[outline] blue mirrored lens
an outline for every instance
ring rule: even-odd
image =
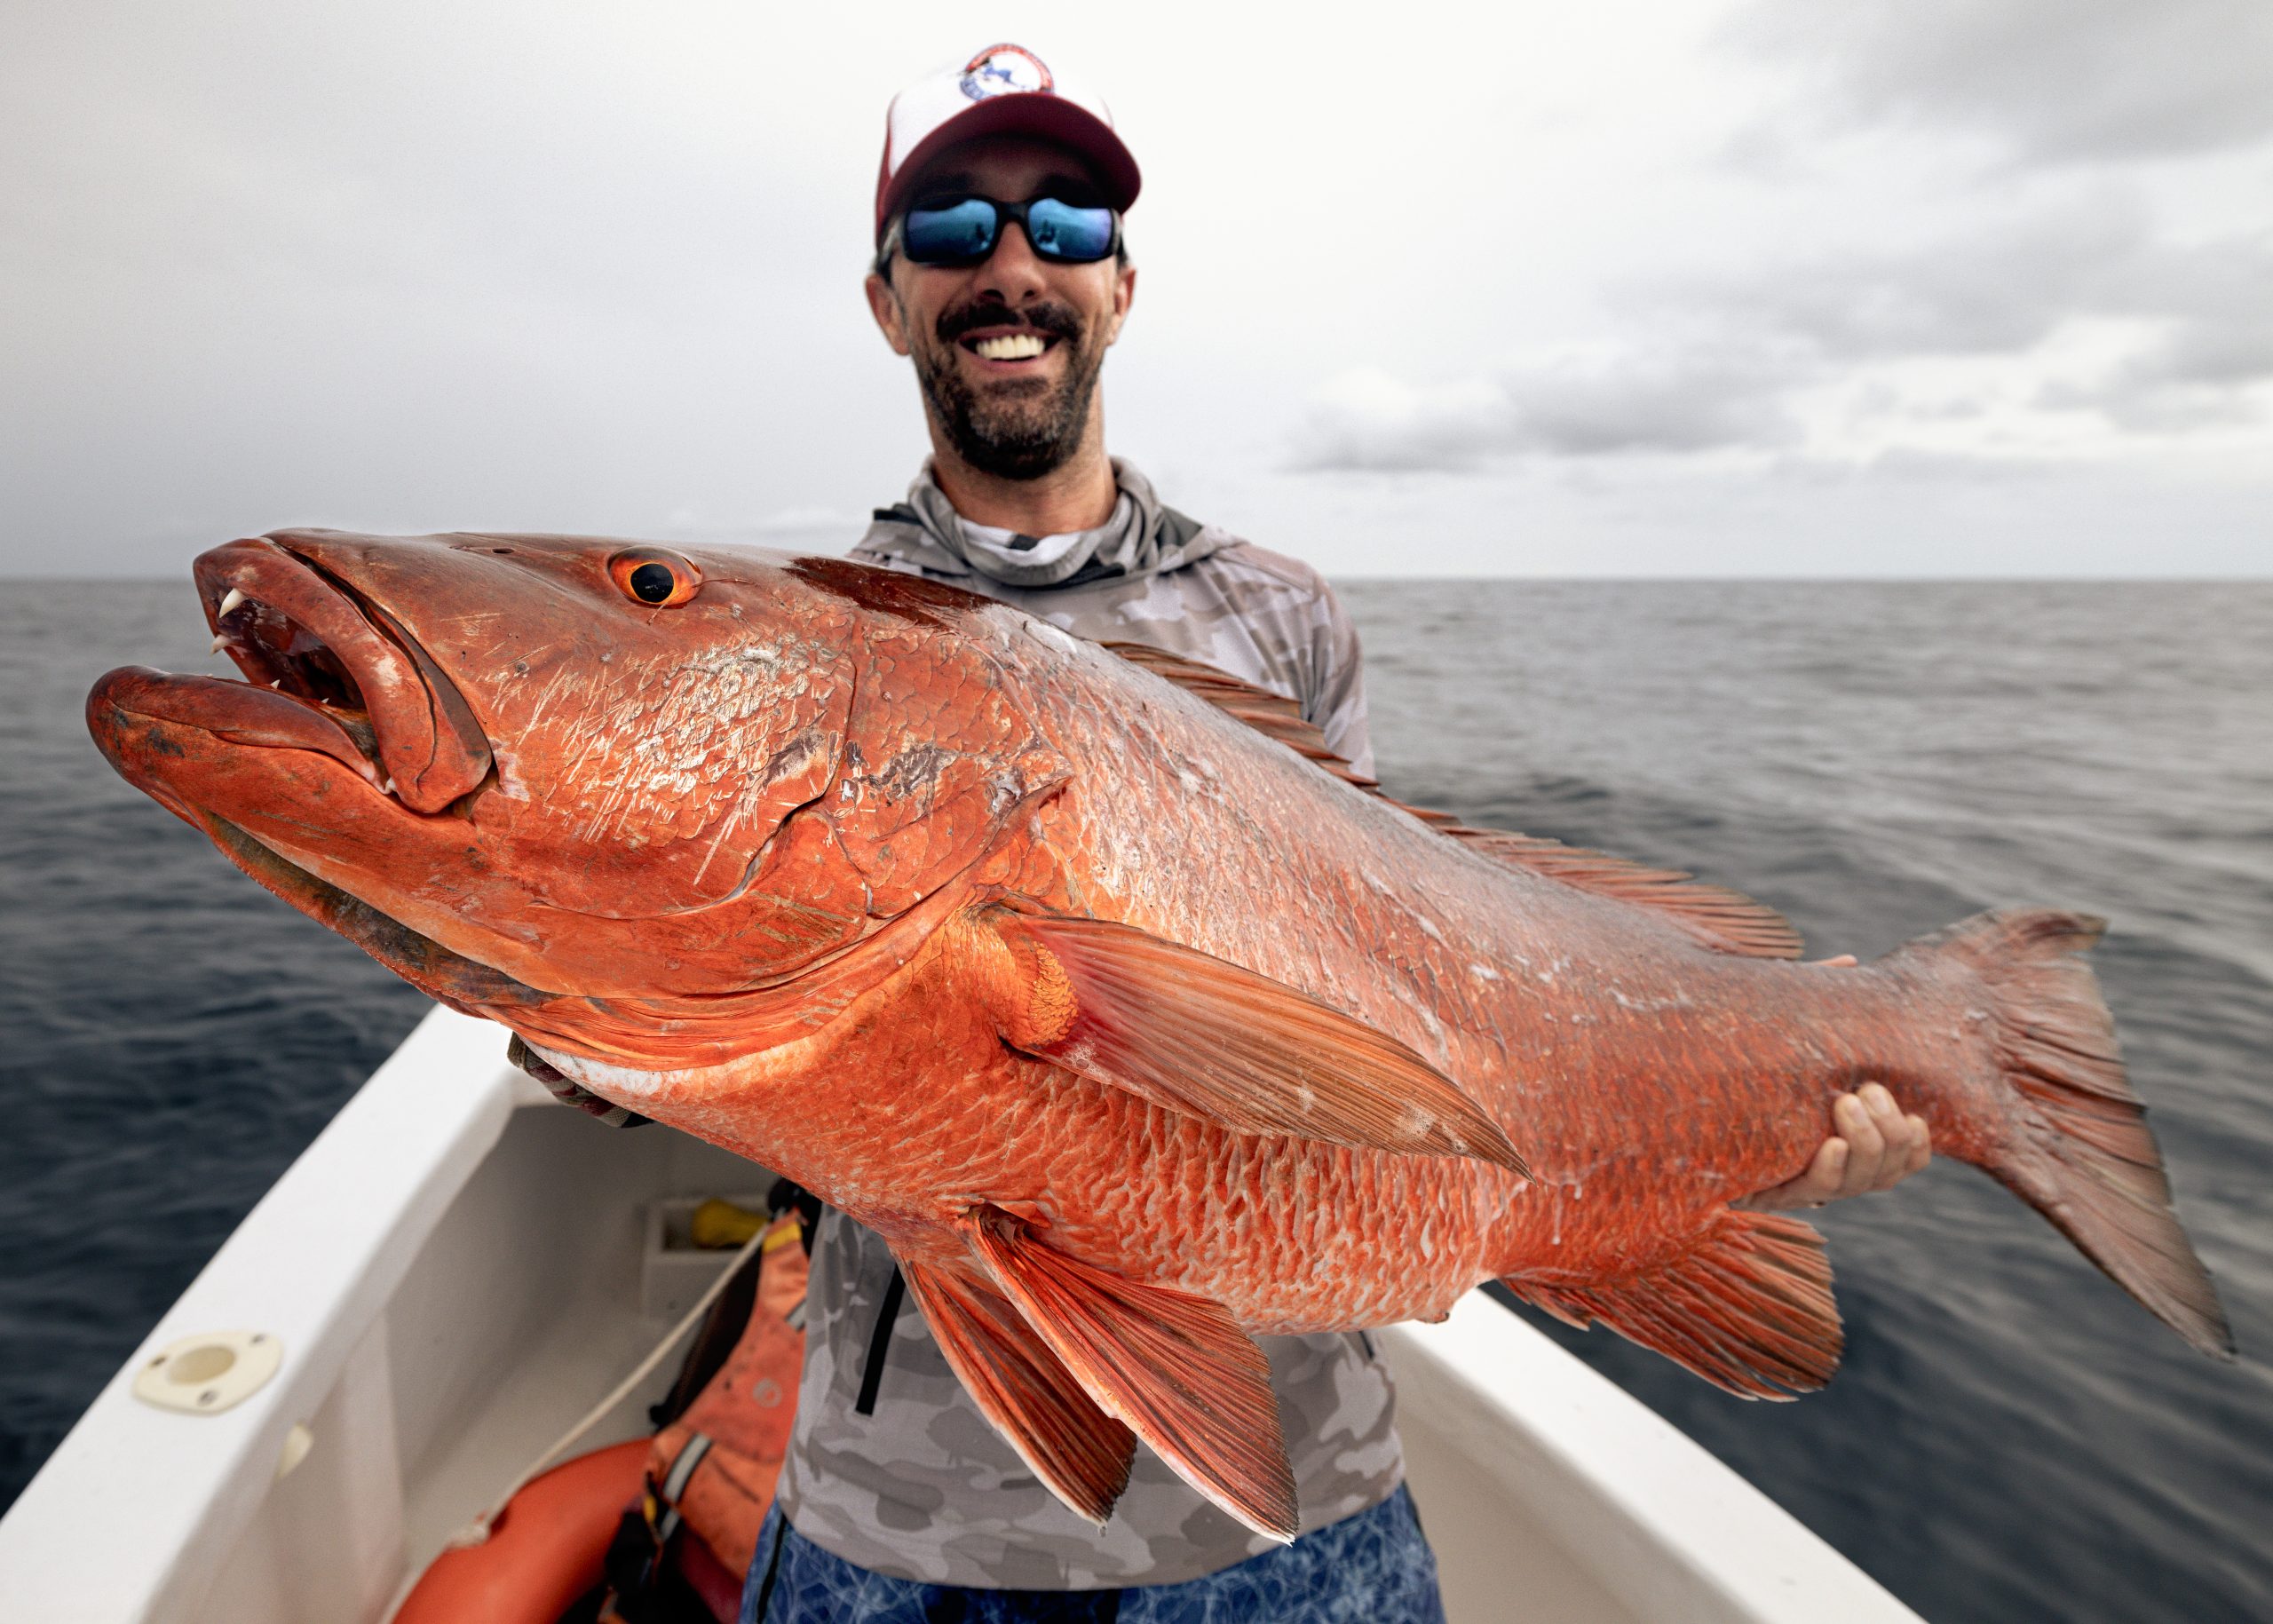
[[[1000,223],[995,205],[985,199],[968,199],[942,207],[910,209],[903,218],[902,246],[907,258],[917,263],[932,263],[983,257],[993,250]]]
[[[1026,224],[1032,248],[1041,257],[1084,264],[1104,258],[1113,250],[1114,218],[1110,208],[1081,207],[1044,197],[1029,204]]]

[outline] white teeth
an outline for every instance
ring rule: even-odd
[[[274,679],[268,685],[273,690],[281,689],[281,678]]]
[[[246,595],[239,589],[233,587],[221,601],[217,616],[225,617],[246,600]]]
[[[217,634],[212,640],[210,652],[216,654],[225,653],[232,646],[232,639],[226,634]]]
[[[983,359],[993,360],[1009,360],[1030,359],[1041,355],[1047,345],[1040,335],[1022,333],[989,337],[977,341],[974,346],[976,353]]]
[[[384,794],[392,795],[396,793],[395,780],[389,775],[382,787]]]

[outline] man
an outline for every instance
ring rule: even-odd
[[[998,45],[894,99],[876,199],[877,253],[866,293],[885,340],[915,362],[934,454],[900,504],[882,511],[852,557],[1004,599],[1077,635],[1159,645],[1288,695],[1360,771],[1371,767],[1357,636],[1344,611],[1315,571],[1166,507],[1136,469],[1107,457],[1097,386],[1103,360],[1129,313],[1137,279],[1120,229],[1140,178],[1105,110],[1019,46]],[[1232,1521],[1140,1450],[1129,1488],[1102,1532],[1057,1503],[970,1402],[910,1304],[883,1240],[832,1210],[822,1217],[811,1263],[805,1362],[795,1436],[744,1595],[743,1619],[774,1624],[932,1620],[1368,1620],[1379,1624],[1440,1619],[1433,1563],[1406,1496],[1387,1375],[1362,1334],[1265,1338],[1303,1513],[1303,1537],[1279,1549]],[[1802,1179],[1754,1199],[1756,1205],[1800,1206],[1887,1186],[1925,1163],[1926,1129],[1874,1087],[1838,1102],[1833,1137]]]

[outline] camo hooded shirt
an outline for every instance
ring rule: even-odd
[[[784,1514],[803,1537],[862,1568],[907,1580],[994,1588],[1081,1590],[1179,1582],[1226,1567],[1272,1547],[1200,1496],[1140,1446],[1127,1489],[1104,1530],[1092,1528],[1046,1490],[966,1394],[902,1287],[884,1241],[834,1208],[824,1213],[814,1243],[806,1311],[806,1347],[796,1426],[776,1494]],[[954,511],[924,468],[902,504],[883,511],[851,556],[859,561],[923,575],[1008,602],[1078,637],[1144,642],[1207,663],[1295,700],[1333,747],[1370,772],[1358,638],[1345,612],[1314,570],[1164,507],[1140,472],[1115,459],[1121,501],[1105,526],[1070,536],[1034,538],[970,525]],[[1357,1333],[1258,1339],[1269,1359],[1305,1533],[1385,1501],[1404,1479],[1390,1377],[1369,1339]]]

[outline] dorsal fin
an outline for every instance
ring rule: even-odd
[[[1102,646],[1208,702],[1224,713],[1287,746],[1328,772],[1394,805],[1492,860],[1603,897],[1648,907],[1712,950],[1741,956],[1797,959],[1803,947],[1798,930],[1774,910],[1732,890],[1697,880],[1685,871],[1660,869],[1547,838],[1466,826],[1449,814],[1395,801],[1328,747],[1317,726],[1303,718],[1296,702],[1208,666],[1147,645],[1111,640]]]
[[[1804,947],[1798,930],[1775,910],[1733,890],[1696,879],[1687,872],[1658,868],[1549,839],[1453,824],[1443,831],[1492,859],[1596,894],[1666,911],[1690,935],[1716,951],[1744,956],[1796,959]]]
[[[1104,648],[1192,693],[1239,721],[1287,746],[1342,780],[1369,790],[1377,789],[1377,781],[1361,775],[1327,745],[1319,729],[1303,717],[1296,702],[1204,664],[1144,644],[1109,640]]]

